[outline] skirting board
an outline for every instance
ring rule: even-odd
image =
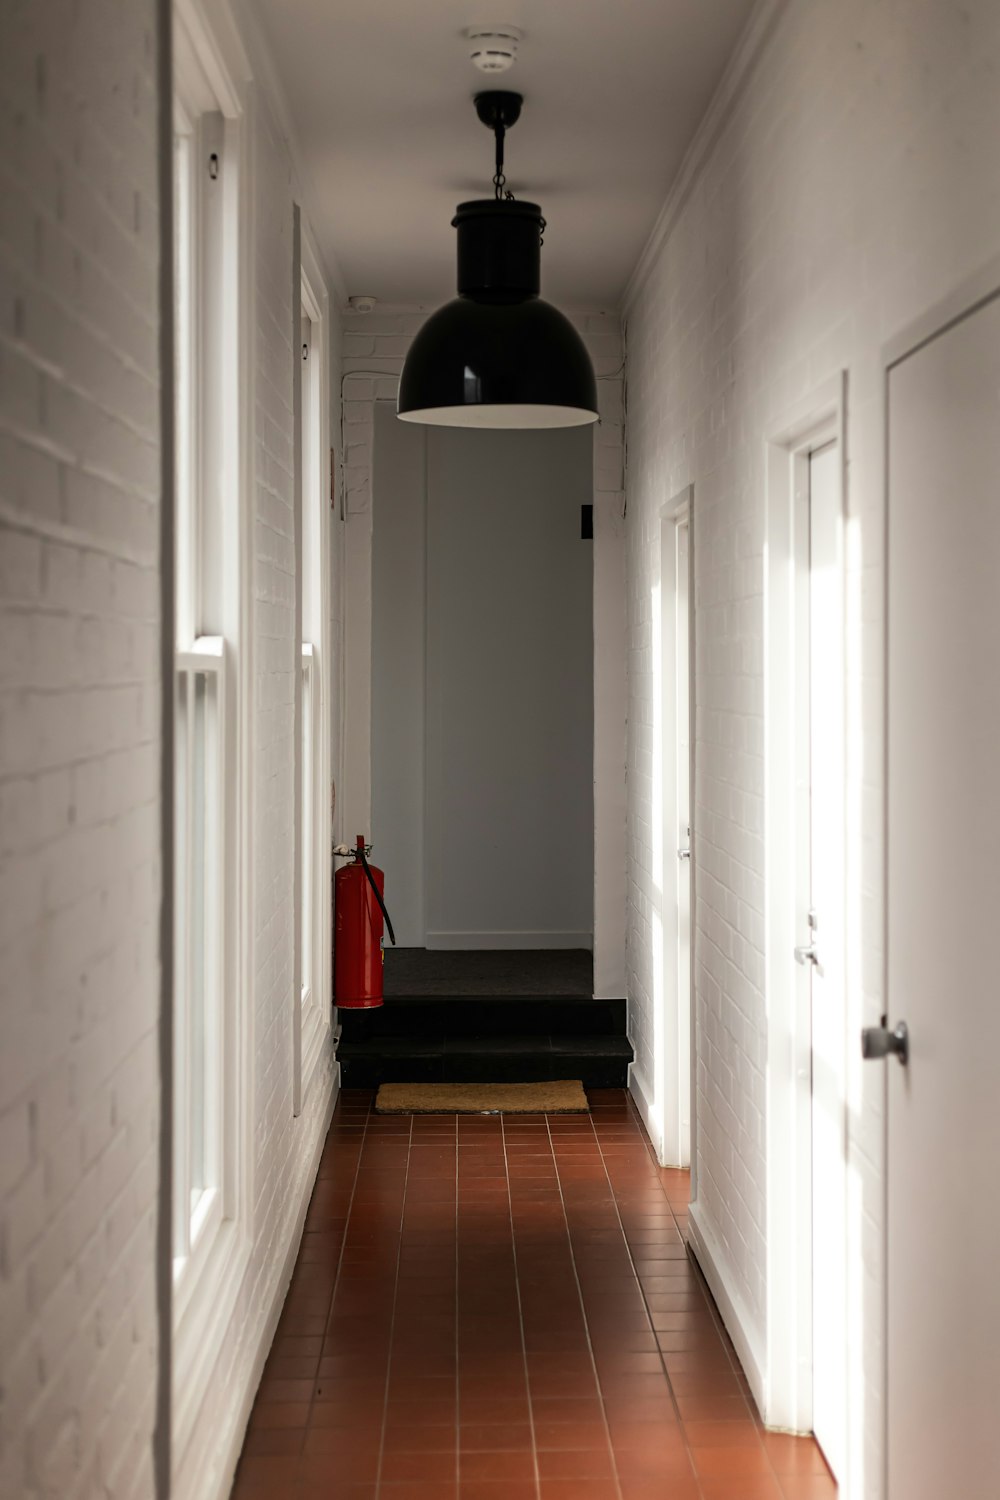
[[[653,1109],[651,1093],[644,1074],[633,1061],[628,1068],[628,1088],[648,1134],[657,1156],[657,1160],[663,1165],[662,1156],[662,1140],[660,1134],[660,1126]]]
[[[594,935],[590,932],[536,931],[426,932],[426,947],[430,950],[503,950],[592,949]]]
[[[689,1205],[689,1246],[711,1290],[726,1329],[734,1345],[759,1411],[766,1422],[765,1399],[765,1358],[741,1297],[731,1287],[723,1256],[715,1236],[703,1221],[698,1202]]]
[[[328,1104],[324,1108],[323,1121],[308,1169],[305,1174],[303,1190],[295,1215],[292,1233],[289,1240],[280,1275],[276,1282],[272,1303],[256,1348],[251,1368],[252,1374],[239,1409],[222,1472],[224,1481],[214,1500],[224,1500],[231,1490],[236,1469],[245,1441],[247,1427],[265,1364],[273,1342],[278,1323],[287,1295],[303,1236],[307,1211],[311,1200],[323,1152],[340,1089],[340,1064],[334,1060]]]

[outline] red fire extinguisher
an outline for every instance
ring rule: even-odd
[[[364,837],[358,834],[354,850],[342,846],[333,851],[337,855],[350,858],[351,862],[335,874],[334,1000],[337,1006],[347,1008],[375,1008],[383,1005],[383,921],[391,941],[395,945],[394,931],[384,901],[384,872],[369,864]]]

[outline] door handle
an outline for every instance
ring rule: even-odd
[[[814,945],[811,944],[794,948],[794,957],[796,962],[802,965],[805,965],[810,963],[814,965],[818,964],[818,957],[816,949]]]
[[[682,860],[690,860],[691,856],[691,852],[690,848],[681,848],[677,850],[677,857]]]
[[[903,1067],[908,1063],[909,1053],[909,1038],[907,1024],[902,1020],[891,1030],[883,1026],[863,1028],[861,1036],[863,1058],[867,1060],[884,1058],[889,1055],[895,1055]]]

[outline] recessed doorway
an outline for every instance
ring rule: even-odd
[[[765,728],[766,986],[768,1013],[767,1120],[768,1214],[768,1340],[761,1382],[767,1424],[814,1433],[836,1478],[846,1474],[847,1436],[846,1345],[847,1221],[846,999],[846,744],[843,390],[839,379],[808,404],[801,419],[771,438],[768,449],[765,642],[767,695]]]

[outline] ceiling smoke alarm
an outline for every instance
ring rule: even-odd
[[[522,34],[518,28],[507,25],[469,29],[466,34],[470,47],[470,59],[481,72],[489,74],[503,73],[509,70],[516,61],[518,45]]]

